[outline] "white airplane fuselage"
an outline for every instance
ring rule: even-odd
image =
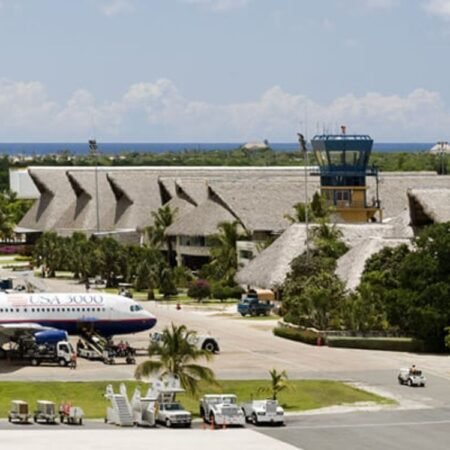
[[[136,302],[126,297],[111,294],[95,293],[18,293],[12,294],[0,293],[0,324],[25,324],[32,323],[47,327],[63,330],[70,334],[78,334],[84,329],[95,331],[104,336],[110,336],[135,333],[152,328],[156,322],[156,317],[144,309]]]

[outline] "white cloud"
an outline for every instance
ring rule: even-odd
[[[215,12],[223,12],[231,10],[236,9],[242,8],[248,5],[252,0],[180,0],[184,3],[202,6],[207,8]]]
[[[103,1],[100,5],[100,9],[105,15],[110,16],[126,13],[134,12],[135,8],[134,0],[109,0]]]
[[[450,0],[426,0],[423,5],[426,10],[433,15],[437,16],[445,20],[450,20]]]
[[[185,98],[171,80],[161,79],[152,82],[143,82],[131,85],[121,97],[112,101],[100,102],[87,90],[77,90],[63,103],[51,99],[44,85],[36,81],[28,82],[0,81],[0,140],[57,140],[61,141],[84,140],[93,133],[93,125],[99,139],[107,140],[188,141],[243,141],[267,138],[272,141],[294,141],[296,132],[303,127],[306,108],[310,125],[309,136],[318,124],[319,132],[324,127],[335,132],[336,125],[347,124],[350,132],[371,134],[377,141],[432,141],[447,138],[450,127],[450,112],[438,93],[422,89],[416,89],[406,96],[371,93],[359,97],[351,94],[340,97],[328,103],[319,103],[303,95],[288,93],[278,86],[270,88],[254,101],[228,104],[215,104]]]

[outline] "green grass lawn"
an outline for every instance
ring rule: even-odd
[[[0,382],[0,417],[7,417],[11,399],[29,401],[31,411],[35,408],[36,400],[51,400],[56,402],[69,401],[74,405],[82,407],[87,418],[104,418],[108,402],[103,396],[108,382]],[[310,380],[291,380],[292,389],[279,395],[279,401],[287,411],[304,411],[329,406],[362,402],[372,402],[380,404],[395,404],[394,401],[381,397],[336,381]],[[220,387],[212,387],[202,386],[201,393],[233,393],[237,395],[239,402],[255,398],[266,398],[268,394],[257,392],[260,387],[269,385],[268,381],[256,380],[243,380],[235,381],[225,380],[220,382]],[[194,414],[198,415],[198,400],[183,393],[178,399]],[[127,382],[128,394],[130,399],[137,382]],[[118,391],[119,383],[113,381],[114,390]],[[142,385],[142,393],[146,393],[147,385]]]

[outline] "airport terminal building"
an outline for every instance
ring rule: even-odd
[[[110,235],[125,243],[143,243],[144,228],[153,224],[152,212],[167,204],[175,213],[174,223],[166,230],[173,240],[178,263],[195,268],[207,261],[209,253],[207,237],[216,233],[218,224],[225,221],[237,221],[250,239],[240,243],[240,258],[245,262],[253,258],[259,244],[269,237],[281,234],[291,226],[285,215],[292,214],[294,204],[305,201],[306,190],[310,199],[320,188],[320,177],[312,175],[313,167],[306,178],[303,168],[291,167],[32,167],[11,172],[11,186],[21,197],[36,198],[35,202],[17,227],[17,232],[25,235],[28,242],[33,242],[44,231],[53,231],[62,236],[68,236],[78,230],[90,235]],[[449,205],[450,176],[440,176],[432,172],[393,172],[380,174],[378,187],[383,223],[363,224],[377,236],[381,225],[390,228],[382,233],[394,238],[410,237],[410,220],[422,223],[433,221],[430,215],[445,215],[445,203]],[[367,181],[367,198],[374,198],[377,190],[374,178]],[[430,204],[434,204],[434,213],[430,209]]]

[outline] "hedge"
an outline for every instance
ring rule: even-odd
[[[406,338],[384,337],[380,338],[366,337],[327,337],[326,342],[329,347],[354,348],[363,349],[392,351],[413,352],[422,352],[424,349],[423,341],[411,338]]]
[[[300,329],[291,328],[279,326],[275,328],[274,327],[273,332],[276,336],[288,339],[301,342],[312,345],[317,345],[317,340],[320,335],[312,330]]]

